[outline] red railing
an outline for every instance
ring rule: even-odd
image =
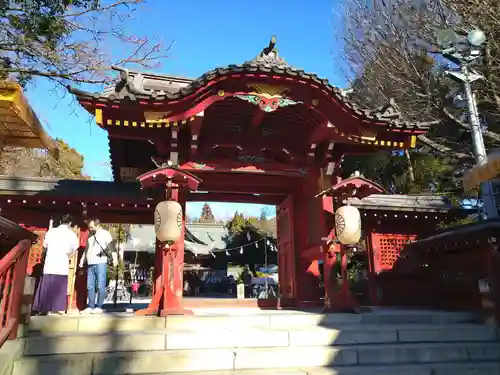
[[[0,347],[7,339],[16,339],[21,312],[21,306],[29,256],[29,252],[32,242],[36,240],[37,236],[33,233],[18,226],[12,222],[0,217]]]

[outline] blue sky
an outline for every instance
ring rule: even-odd
[[[212,68],[246,61],[256,56],[268,42],[272,35],[276,35],[278,51],[290,64],[329,79],[336,86],[345,87],[346,83],[342,70],[339,66],[340,46],[333,40],[334,29],[339,27],[339,5],[341,0],[317,0],[305,2],[301,0],[249,1],[220,0],[208,1],[200,0],[180,1],[148,0],[145,9],[137,11],[127,30],[132,35],[138,35],[161,40],[167,45],[173,42],[169,55],[157,72],[196,78]],[[96,126],[89,117],[74,101],[70,95],[53,90],[51,84],[44,81],[38,81],[28,89],[27,97],[51,136],[62,138],[85,156],[85,170],[94,180],[111,180],[106,132]],[[237,209],[252,215],[259,215],[262,206],[256,205],[213,203],[211,208],[217,217],[228,217]],[[203,203],[191,203],[188,207],[188,214],[197,216]],[[95,87],[93,91],[100,91],[100,87]],[[113,54],[120,54],[113,50]]]

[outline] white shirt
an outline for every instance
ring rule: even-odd
[[[69,269],[69,257],[79,248],[79,242],[76,233],[72,231],[68,225],[62,225],[51,229],[46,233],[43,245],[46,249],[46,255],[43,274],[64,275],[68,275]]]
[[[86,256],[87,262],[90,265],[107,263],[107,258],[103,251],[103,249],[105,250],[108,246],[113,240],[113,239],[109,231],[99,228],[94,235],[89,236],[88,241]],[[100,253],[103,256],[99,256]]]

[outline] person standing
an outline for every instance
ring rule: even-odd
[[[64,215],[61,220],[59,226],[49,229],[45,236],[43,246],[46,250],[43,272],[35,297],[33,306],[33,310],[43,315],[50,314],[65,314],[67,306],[67,296],[69,265],[69,259],[77,250],[79,246],[78,238],[76,234],[71,228],[72,219],[70,215]]]
[[[242,273],[242,280],[244,285],[245,293],[245,298],[251,298],[252,296],[252,274],[248,265],[246,265]]]
[[[82,313],[99,314],[103,312],[102,308],[105,300],[106,285],[107,267],[108,263],[112,261],[112,245],[113,239],[109,231],[101,227],[99,219],[95,218],[88,221],[89,236],[86,249],[80,260],[79,267],[83,268],[86,262],[88,266],[87,273],[88,306]],[[96,289],[98,290],[96,303]]]

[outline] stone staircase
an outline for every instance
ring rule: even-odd
[[[23,339],[17,340],[18,354],[13,363],[2,375],[80,375],[171,374],[191,372],[195,374],[237,374],[388,375],[500,375],[500,338],[498,329],[477,323],[477,317],[470,313],[452,313],[421,311],[381,311],[360,314],[326,314],[282,311],[249,313],[245,315],[217,315],[173,316],[168,318],[146,317],[134,317],[124,314],[96,316],[34,317]]]

